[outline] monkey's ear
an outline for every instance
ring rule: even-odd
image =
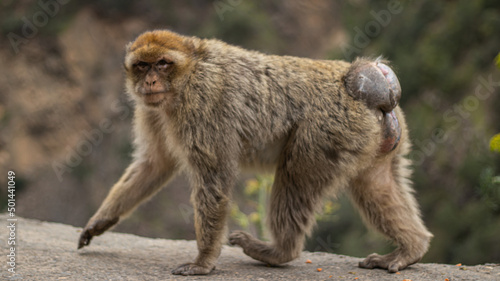
[[[125,50],[127,53],[130,52],[130,49],[132,45],[132,42],[130,42],[126,44],[125,49]]]
[[[131,63],[133,59],[131,55],[131,47],[133,43],[134,42],[130,42],[126,44],[125,49],[125,59],[123,65],[125,70],[129,70],[131,66]]]
[[[124,62],[124,66],[126,70],[131,70],[133,64],[136,59],[136,56],[131,52],[127,51],[126,55],[125,56]]]

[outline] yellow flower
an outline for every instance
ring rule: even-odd
[[[245,193],[247,196],[252,195],[257,193],[260,187],[260,182],[255,179],[251,179],[246,182]]]
[[[494,135],[490,141],[490,148],[492,151],[500,153],[500,134],[496,134],[495,137]]]
[[[257,212],[253,212],[247,217],[249,217],[249,221],[251,221],[253,223],[259,223],[261,220],[259,214]]]

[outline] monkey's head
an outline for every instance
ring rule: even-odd
[[[181,90],[183,80],[185,80],[187,75],[184,75],[193,62],[192,55],[194,48],[194,43],[191,38],[187,38],[168,31],[158,30],[141,34],[136,40],[127,45],[124,65],[127,77],[126,82],[127,89],[134,99],[143,104],[155,107],[166,103],[173,102]]]

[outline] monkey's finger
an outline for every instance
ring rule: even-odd
[[[79,249],[90,244],[90,242],[93,236],[97,236],[103,233],[108,229],[114,225],[120,220],[117,216],[116,218],[110,219],[100,219],[95,221],[86,227],[83,231],[81,235],[79,240],[78,249]]]
[[[80,249],[84,247],[85,246],[89,245],[91,240],[93,236],[90,234],[88,230],[84,230],[80,236],[78,246],[77,250],[78,249]]]

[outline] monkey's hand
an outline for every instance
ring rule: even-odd
[[[83,230],[80,236],[78,245],[78,249],[80,249],[85,246],[89,245],[91,240],[93,236],[97,236],[103,233],[118,222],[119,218],[117,216],[116,218],[110,219],[104,219],[94,220],[96,221],[91,220]]]
[[[172,274],[177,275],[182,275],[186,276],[191,275],[204,275],[209,274],[214,268],[215,270],[215,266],[205,266],[199,265],[195,263],[187,263],[179,266],[175,269],[171,271]]]
[[[374,62],[366,60],[356,60],[351,66],[344,79],[347,90],[350,95],[356,99],[363,100],[370,109],[374,110],[377,117],[381,122],[383,133],[383,138],[379,151],[382,155],[395,149],[399,142],[401,135],[401,129],[394,110],[398,104],[401,96],[401,88],[397,77],[390,67],[378,60]]]

